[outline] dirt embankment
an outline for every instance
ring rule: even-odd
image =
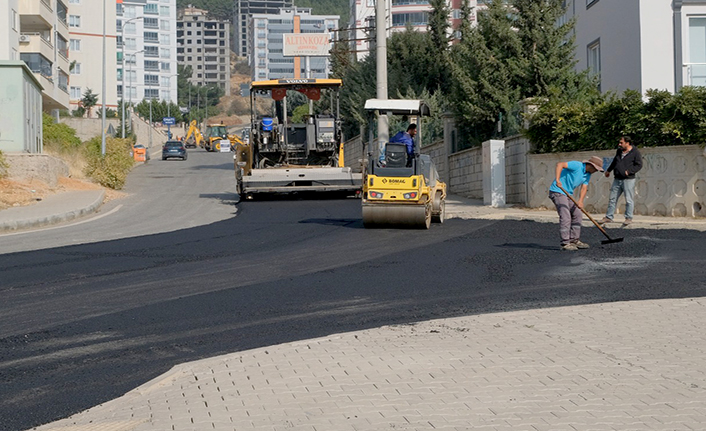
[[[40,202],[47,197],[53,194],[69,191],[105,189],[105,195],[104,202],[126,196],[126,193],[106,188],[94,183],[84,180],[66,177],[61,177],[55,186],[50,186],[46,183],[36,179],[30,180],[0,179],[0,210],[15,207],[31,205]]]

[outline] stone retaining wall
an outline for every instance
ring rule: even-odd
[[[61,159],[45,154],[15,153],[4,153],[5,159],[9,166],[7,173],[9,179],[26,180],[31,180],[36,179],[44,182],[53,187],[57,185],[59,178],[69,176],[69,168]]]
[[[670,146],[639,149],[643,157],[643,168],[636,175],[635,215],[689,217],[706,216],[706,158],[702,149],[697,146]],[[530,169],[528,180],[532,191],[528,206],[553,208],[553,204],[548,198],[548,189],[554,179],[555,166],[559,161],[583,160],[594,154],[604,158],[604,164],[610,163],[616,151],[600,151],[533,155],[528,156]],[[586,210],[603,214],[607,208],[613,176],[606,178],[603,174],[597,173],[592,176],[585,202]],[[624,198],[620,197],[616,212],[621,215],[624,210]]]

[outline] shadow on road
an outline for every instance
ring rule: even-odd
[[[503,248],[520,248],[540,250],[555,251],[559,251],[559,248],[556,246],[551,246],[533,243],[505,243],[496,247]]]
[[[299,223],[308,224],[308,223],[324,225],[335,226],[340,226],[350,228],[359,229],[363,229],[362,219],[338,219],[317,218],[313,219],[307,219],[299,221]]]
[[[239,202],[239,198],[237,194],[233,193],[215,193],[211,194],[200,194],[198,198],[218,199],[222,204],[235,206]]]

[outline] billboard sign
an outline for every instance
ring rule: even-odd
[[[170,125],[174,125],[176,124],[175,119],[174,117],[163,117],[162,124],[170,126]]]
[[[329,56],[330,44],[330,37],[328,33],[296,33],[292,34],[283,34],[283,56],[298,56],[302,57],[311,56]]]

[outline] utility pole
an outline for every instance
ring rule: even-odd
[[[388,99],[387,71],[387,49],[386,38],[387,34],[386,11],[386,0],[376,0],[376,55],[377,65],[376,69],[377,79],[377,98],[384,100]],[[384,154],[385,145],[389,140],[389,127],[388,118],[386,113],[379,113],[378,124],[378,133],[379,155]]]
[[[101,155],[105,158],[106,150],[106,5],[104,0],[103,2],[103,23],[102,46],[102,115],[101,126],[102,130],[101,139]]]

